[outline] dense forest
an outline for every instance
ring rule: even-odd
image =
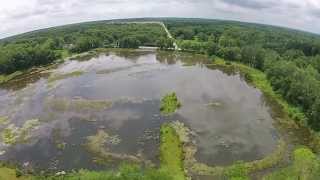
[[[290,103],[299,108],[290,113],[292,118],[303,123],[308,123],[314,130],[320,130],[320,36],[314,34],[276,27],[264,25],[260,25],[228,21],[204,20],[190,20],[184,20],[166,21],[169,30],[178,42],[179,46],[182,50],[205,53],[211,56],[217,56],[229,61],[241,62],[265,72],[274,89],[286,99]]]
[[[166,48],[166,44],[162,45],[158,43],[167,43],[167,34],[159,24],[131,24],[121,23],[116,24],[109,22],[97,22],[95,23],[87,23],[71,25],[41,30],[12,37],[0,41],[0,74],[7,74],[12,73],[18,70],[23,70],[34,66],[45,65],[70,53],[79,53],[87,51],[91,49],[102,47],[136,48],[140,46],[154,46],[158,45]]]

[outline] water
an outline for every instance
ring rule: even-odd
[[[268,107],[261,92],[247,84],[239,74],[226,72],[205,65],[211,63],[203,56],[184,53],[162,52],[138,50],[120,50],[101,54],[85,61],[74,60],[65,62],[52,70],[52,74],[64,74],[76,71],[82,71],[82,75],[62,79],[52,82],[48,82],[49,72],[33,75],[31,79],[27,78],[1,87],[0,92],[0,116],[6,116],[18,127],[22,127],[26,120],[35,119],[40,120],[40,126],[32,131],[30,140],[26,143],[8,146],[1,143],[0,149],[4,154],[0,156],[0,160],[14,162],[37,169],[42,169],[55,171],[76,169],[80,168],[99,169],[107,167],[111,168],[120,163],[118,158],[103,166],[92,161],[95,155],[89,152],[84,146],[88,136],[94,136],[100,129],[121,141],[117,143],[105,145],[105,150],[113,153],[131,155],[158,165],[159,129],[161,124],[168,121],[179,120],[183,122],[195,132],[194,140],[198,148],[196,159],[201,162],[211,165],[227,165],[239,160],[248,161],[260,159],[272,152],[277,144],[277,133]],[[175,92],[183,105],[174,116],[162,117],[159,112],[160,100],[168,92]],[[92,106],[88,107],[77,107],[80,102],[96,102],[97,100],[113,104],[109,107]],[[59,149],[57,144],[65,143],[65,148]],[[77,104],[66,107],[65,102]],[[0,125],[2,131],[6,126]]]

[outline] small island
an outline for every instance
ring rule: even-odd
[[[170,93],[166,95],[162,98],[160,108],[161,114],[165,115],[169,115],[173,113],[182,106],[181,105],[181,104],[178,99],[176,95],[176,93],[172,92],[174,93]]]

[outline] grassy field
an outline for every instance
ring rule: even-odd
[[[263,178],[263,180],[315,180],[319,179],[320,175],[320,161],[317,157],[310,149],[304,148],[299,148],[294,151],[293,156],[294,159],[292,164],[288,167],[281,169],[270,174]]]
[[[78,172],[74,172],[65,174],[64,172],[60,172],[59,174],[53,175],[42,176],[22,175],[18,177],[16,170],[4,167],[0,168],[0,180],[175,180],[167,171],[154,169],[150,168],[143,168],[139,166],[135,165],[123,165],[116,171],[99,171],[79,170]]]
[[[160,134],[161,133],[160,155],[161,165],[161,169],[162,169],[169,172],[173,175],[174,179],[175,180],[183,180],[185,179],[185,175],[183,165],[183,153],[182,144],[179,138],[179,137],[175,131],[170,125],[171,124],[165,124],[161,126]]]

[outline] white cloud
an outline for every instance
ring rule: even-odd
[[[0,29],[0,38],[36,29],[72,23],[95,20],[100,20],[118,18],[143,17],[198,17],[220,19],[228,19],[253,22],[277,25],[310,31],[320,33],[320,24],[315,22],[320,20],[320,0],[220,0],[155,0],[151,1],[141,0],[55,0],[30,0],[26,1],[16,0],[0,0],[0,20],[1,24]]]

